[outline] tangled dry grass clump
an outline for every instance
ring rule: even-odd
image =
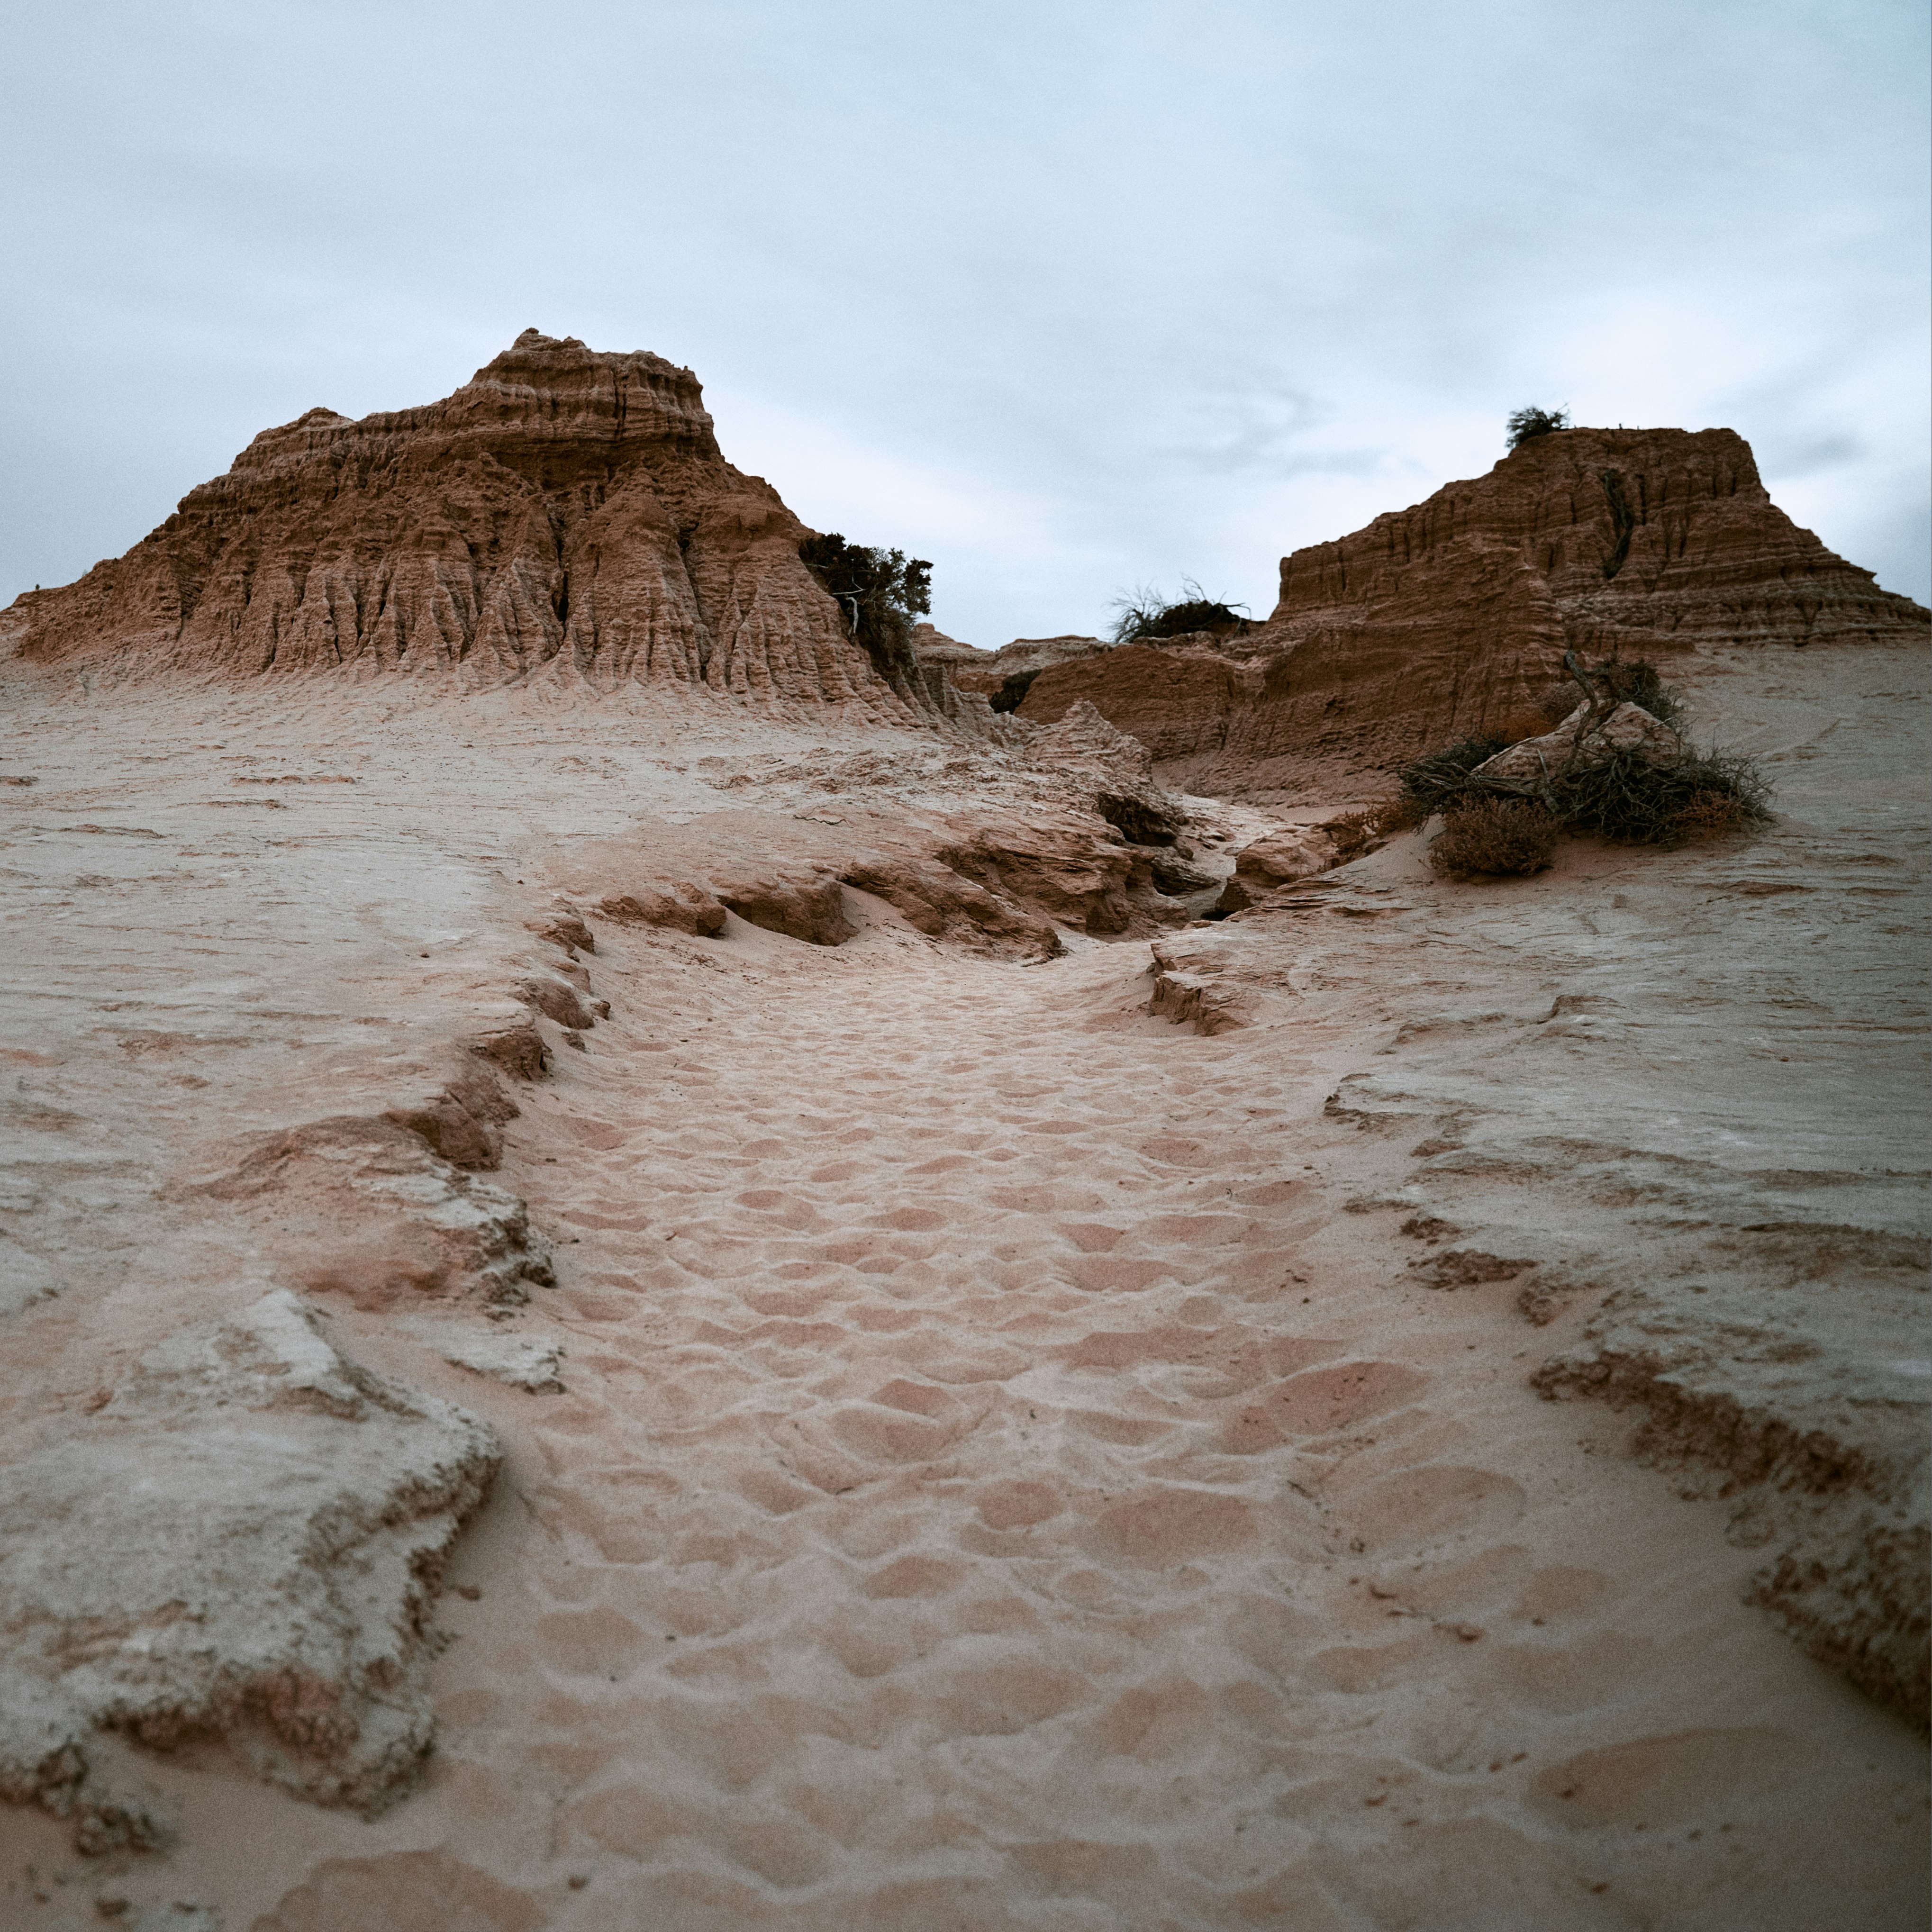
[[[1698,839],[1742,830],[1769,819],[1769,785],[1747,758],[1712,751],[1687,750],[1676,763],[1660,765],[1626,753],[1569,776],[1552,788],[1566,829],[1598,834],[1622,842],[1675,847]]]
[[[1559,821],[1535,800],[1475,796],[1451,808],[1444,815],[1443,831],[1430,846],[1430,860],[1435,868],[1444,873],[1491,876],[1524,876],[1548,868],[1562,827]]]
[[[1622,661],[1612,658],[1593,666],[1588,674],[1600,693],[1613,704],[1634,703],[1674,730],[1682,732],[1687,722],[1686,706],[1680,696],[1664,683],[1656,667],[1644,661]],[[1574,680],[1552,686],[1547,699],[1551,704],[1574,706],[1576,688]]]
[[[1687,842],[1732,835],[1745,830],[1754,821],[1750,809],[1737,795],[1716,790],[1706,790],[1694,791],[1676,813],[1676,824]]]
[[[1346,862],[1376,848],[1391,832],[1388,822],[1389,807],[1370,808],[1324,821],[1321,828],[1334,844],[1339,856],[1337,862]]]
[[[1667,751],[1650,742],[1618,748],[1600,732],[1622,706],[1634,705],[1678,735],[1686,723],[1684,704],[1650,664],[1610,660],[1588,668],[1566,658],[1570,675],[1496,730],[1472,735],[1414,760],[1400,771],[1400,797],[1378,814],[1376,829],[1384,836],[1442,815],[1444,829],[1430,850],[1437,869],[1457,874],[1521,875],[1546,868],[1558,836],[1569,831],[1665,848],[1742,832],[1770,819],[1768,784],[1748,758],[1682,742]],[[1579,720],[1569,738],[1554,740],[1548,763],[1534,776],[1484,769],[1510,745],[1546,736],[1574,716]]]
[[[1115,644],[1154,642],[1205,631],[1218,635],[1240,634],[1251,627],[1245,608],[1206,596],[1198,583],[1190,578],[1183,581],[1184,597],[1177,602],[1166,599],[1156,586],[1146,586],[1114,599],[1114,620],[1109,634]]]
[[[1472,775],[1478,766],[1506,748],[1509,741],[1498,733],[1472,735],[1415,760],[1396,774],[1401,788],[1400,802],[1408,824],[1419,824],[1433,814],[1443,811],[1472,788]]]

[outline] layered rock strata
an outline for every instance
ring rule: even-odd
[[[1748,444],[1733,430],[1582,429],[1532,439],[1479,478],[1450,484],[1418,506],[1383,515],[1352,536],[1298,550],[1281,562],[1280,601],[1266,622],[1243,638],[1218,643],[1204,637],[1122,647],[1043,668],[1028,689],[1018,715],[1046,722],[1084,698],[1199,789],[1242,790],[1293,785],[1311,761],[1328,775],[1371,772],[1436,743],[1497,725],[1561,673],[1563,652],[1631,658],[1739,645],[1816,646],[1924,639],[1932,615],[1832,552],[1770,502]],[[1006,670],[999,652],[986,672]]]
[[[993,698],[1010,678],[1037,674],[1049,667],[1104,654],[1112,648],[1103,639],[1082,634],[1069,634],[1042,638],[1016,638],[997,651],[984,651],[952,638],[927,622],[916,626],[912,642],[921,664],[943,670],[955,687]]]
[[[168,520],[122,558],[102,562],[73,585],[26,594],[4,614],[4,633],[29,662],[110,663],[125,670],[241,675],[322,670],[444,675],[475,688],[550,674],[607,688],[627,682],[686,686],[786,700],[848,704],[887,719],[931,707],[916,692],[895,693],[797,555],[805,530],[770,485],[724,460],[693,373],[649,352],[607,353],[530,331],[443,401],[352,420],[322,408],[257,436],[225,475],[192,490]]]

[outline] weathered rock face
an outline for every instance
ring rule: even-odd
[[[784,700],[847,703],[902,718],[906,712],[796,554],[803,529],[770,485],[724,460],[694,374],[650,353],[606,354],[531,331],[444,401],[352,421],[321,408],[258,436],[224,476],[192,490],[169,520],[122,559],[104,562],[72,586],[23,596],[0,622],[28,660],[118,659],[131,669],[242,674],[325,668],[452,674],[466,686],[497,686],[546,672],[608,688],[626,681],[693,686]]]
[[[1017,638],[996,650],[982,650],[950,638],[928,622],[916,626],[912,641],[921,664],[944,669],[958,688],[990,696],[998,692],[1007,678],[1015,674],[1036,673],[1050,666],[1107,652],[1112,648],[1102,639],[1082,633],[1039,638]]]
[[[1232,721],[1252,704],[1262,685],[1260,667],[1238,663],[1211,650],[1136,644],[1042,670],[1019,707],[1019,715],[1029,720],[1050,722],[1082,700],[1091,704],[1120,730],[1139,740],[1157,760],[1184,760],[1223,748]]]
[[[958,686],[986,692],[997,690],[1000,680],[994,674],[988,682],[988,670],[995,655],[950,637],[928,621],[915,626],[911,641],[920,664],[943,669]]]
[[[1340,854],[1335,839],[1319,826],[1287,829],[1251,844],[1238,853],[1234,876],[1228,881],[1217,902],[1218,910],[1228,913],[1242,910],[1279,887],[1328,872],[1338,863]]]
[[[1048,721],[1083,698],[1202,788],[1238,790],[1294,785],[1311,760],[1332,775],[1382,767],[1440,741],[1495,725],[1558,674],[1563,650],[1631,657],[1736,644],[1816,645],[1924,637],[1932,618],[1922,606],[1880,589],[1870,573],[1837,556],[1770,502],[1746,442],[1732,431],[1584,430],[1533,438],[1478,479],[1450,484],[1417,507],[1382,516],[1352,536],[1297,551],[1282,562],[1280,602],[1264,626],[1236,640],[1131,646],[1044,669],[1028,691],[1018,715]]]
[[[375,1811],[408,1787],[430,1749],[432,1729],[423,1620],[434,1581],[463,1520],[488,1490],[501,1454],[494,1431],[459,1408],[374,1376],[337,1352],[299,1296],[275,1289],[226,1319],[183,1330],[146,1355],[134,1378],[92,1413],[71,1418],[10,1474],[0,1532],[0,1607],[15,1640],[0,1677],[0,1792],[74,1816],[83,1850],[153,1842],[154,1822],[102,1788],[90,1761],[89,1732],[107,1726],[162,1747],[196,1732],[217,1729],[266,1774],[314,1798]]]
[[[524,1206],[519,1198],[430,1150],[422,1124],[344,1116],[319,1120],[267,1136],[227,1174],[195,1190],[198,1198],[225,1205],[256,1223],[265,1247],[291,1280],[308,1292],[340,1295],[363,1309],[382,1310],[422,1299],[464,1300],[506,1310],[528,1300],[530,1285],[550,1280],[549,1262],[532,1239]]]
[[[1874,641],[1927,625],[1928,613],[1907,599],[1880,590],[1870,573],[1838,557],[1770,502],[1748,442],[1731,430],[1579,430],[1531,439],[1482,478],[1448,485],[1414,509],[1384,515],[1354,536],[1294,553],[1281,564],[1281,595],[1269,628],[1308,627],[1368,608],[1396,614],[1439,573],[1480,551],[1500,550],[1527,572],[1526,613],[1546,598],[1563,644],[1592,654],[1632,656],[1712,644]]]

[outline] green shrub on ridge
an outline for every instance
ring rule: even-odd
[[[911,642],[914,616],[931,610],[931,561],[908,557],[902,551],[851,544],[836,532],[808,536],[799,544],[801,561],[839,604],[847,621],[848,634],[866,648],[875,668],[890,683],[903,684],[916,668]]]

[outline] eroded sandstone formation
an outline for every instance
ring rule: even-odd
[[[640,824],[635,837],[580,845],[559,880],[601,920],[712,938],[726,931],[728,910],[751,926],[820,946],[836,946],[854,934],[842,887],[881,899],[926,937],[984,957],[1037,961],[1060,956],[1063,929],[1108,939],[1150,934],[1204,912],[1221,882],[1179,838],[1186,822],[1178,802],[1154,783],[1147,752],[1082,704],[1032,736],[1024,754],[982,767],[982,793],[971,807],[934,811],[846,801],[837,817],[746,810],[709,814],[699,829]],[[798,772],[814,788],[833,794],[860,787],[836,768]]]
[[[921,664],[941,668],[958,688],[994,698],[1009,679],[1037,674],[1051,666],[1086,658],[1108,652],[1112,647],[1101,638],[1082,634],[1067,634],[1041,638],[1017,638],[995,652],[985,651],[951,638],[928,622],[916,626],[913,642]]]
[[[3,622],[28,662],[106,661],[129,670],[246,674],[326,668],[450,675],[472,688],[551,674],[604,688],[631,681],[856,706],[888,718],[906,710],[797,556],[804,529],[769,484],[724,460],[693,373],[648,352],[606,353],[529,331],[447,399],[354,421],[322,408],[257,436],[226,474],[190,490],[173,515],[122,558],[103,562],[74,584],[22,596]]]
[[[1018,716],[1046,721],[1084,698],[1198,789],[1240,791],[1296,787],[1309,772],[1366,774],[1443,740],[1497,724],[1560,672],[1564,650],[1630,658],[1743,644],[1798,646],[1905,640],[1925,635],[1928,612],[1834,554],[1770,502],[1748,444],[1732,430],[1580,429],[1531,439],[1480,478],[1451,483],[1414,508],[1385,514],[1351,536],[1295,551],[1281,562],[1280,601],[1264,625],[1221,644],[1202,637],[1127,646],[1043,668],[1028,690]]]

